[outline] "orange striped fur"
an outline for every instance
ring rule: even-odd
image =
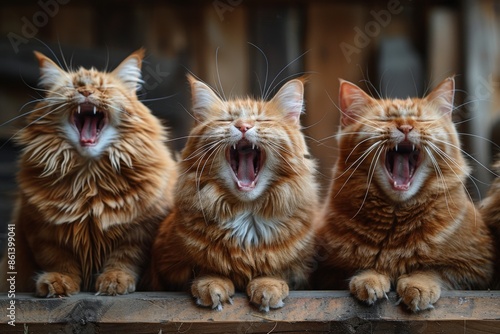
[[[496,256],[494,281],[491,288],[500,289],[500,178],[497,176],[490,188],[486,198],[480,203],[480,213],[492,232],[495,242]],[[495,163],[493,167],[497,175],[500,173],[500,160]]]
[[[454,79],[448,77],[424,99],[410,98],[403,100],[380,100],[371,98],[356,86],[345,81],[341,81],[340,104],[342,125],[339,135],[339,157],[333,171],[333,182],[320,220],[323,224],[317,234],[319,270],[313,275],[317,288],[349,289],[355,297],[370,304],[384,297],[391,287],[396,290],[404,304],[414,311],[432,308],[442,289],[458,289],[487,288],[492,274],[493,249],[491,236],[464,188],[469,169],[461,152],[458,137],[451,118],[453,107]]]
[[[148,261],[150,248],[159,223],[167,214],[173,202],[172,192],[177,175],[175,162],[165,145],[166,133],[159,120],[137,99],[136,90],[141,81],[140,70],[144,51],[140,50],[127,57],[113,72],[107,73],[81,68],[75,71],[64,71],[46,57],[37,53],[42,75],[41,85],[46,95],[27,116],[27,124],[18,134],[17,138],[23,149],[19,164],[18,181],[20,190],[13,219],[16,226],[16,291],[34,291],[37,296],[46,297],[75,294],[82,290],[111,295],[134,292],[140,275]]]
[[[247,291],[251,301],[264,311],[283,306],[283,300],[288,294],[289,287],[293,289],[306,287],[313,251],[312,217],[317,209],[317,186],[314,175],[315,163],[310,157],[300,126],[299,119],[303,106],[303,82],[296,79],[285,84],[272,100],[239,99],[223,101],[205,84],[190,77],[193,99],[193,109],[196,121],[183,152],[173,211],[162,224],[153,248],[152,288],[157,289],[190,289],[198,304],[221,310],[223,302],[230,302],[234,290]]]

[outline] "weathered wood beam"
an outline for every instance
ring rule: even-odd
[[[286,300],[285,307],[264,314],[251,305],[243,294],[236,294],[233,305],[225,305],[221,312],[198,307],[187,293],[143,292],[118,297],[100,296],[84,293],[67,298],[39,299],[26,294],[15,295],[15,326],[8,325],[8,309],[11,300],[4,295],[0,297],[0,308],[4,314],[0,318],[0,333],[7,333],[180,333],[286,333],[306,331],[316,333],[332,332],[349,333],[500,333],[500,291],[447,291],[435,305],[435,309],[415,314],[411,313],[402,305],[397,305],[397,295],[391,292],[388,300],[379,301],[371,307],[358,302],[345,291],[293,291]]]

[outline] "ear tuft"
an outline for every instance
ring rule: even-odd
[[[346,126],[351,124],[355,122],[360,116],[362,109],[365,105],[369,104],[374,100],[370,96],[366,94],[363,90],[356,85],[350,82],[340,79],[339,100],[339,106],[341,113],[341,125]]]
[[[300,120],[300,117],[304,110],[304,82],[300,79],[293,79],[284,84],[281,88],[276,94],[271,101],[272,102],[277,104],[279,108],[283,111],[286,118],[290,119],[294,122],[298,124]]]
[[[210,87],[206,84],[194,78],[192,75],[188,74],[187,77],[191,87],[192,104],[192,108],[194,115],[198,120],[205,119],[211,109],[215,106],[220,106],[223,102]]]
[[[132,92],[136,92],[141,86],[143,82],[141,72],[142,61],[146,51],[142,48],[133,53],[120,63],[116,69],[112,73],[125,84],[126,87]]]
[[[66,73],[54,62],[50,59],[41,53],[36,51],[34,51],[35,56],[39,63],[40,72],[40,76],[39,85],[45,89],[49,89],[56,83],[61,82],[61,77],[65,77]]]
[[[438,109],[441,113],[450,117],[453,111],[454,97],[455,85],[454,76],[444,79],[431,93],[429,93],[425,99],[430,103],[436,105]]]

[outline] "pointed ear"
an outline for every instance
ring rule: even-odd
[[[286,118],[291,120],[295,123],[298,124],[300,120],[300,116],[304,109],[304,83],[302,79],[293,79],[284,84],[281,88],[276,94],[271,101],[271,102],[276,104],[283,112]]]
[[[223,102],[217,95],[208,85],[200,81],[195,79],[192,75],[188,74],[187,77],[190,84],[191,89],[192,103],[192,108],[194,115],[197,120],[203,120],[207,118],[208,114],[213,107],[217,106],[221,109]]]
[[[40,86],[48,90],[53,84],[61,81],[61,77],[65,78],[66,74],[57,64],[47,57],[40,52],[34,51],[35,56],[38,60],[41,74],[39,82]]]
[[[441,82],[431,93],[429,93],[425,99],[430,103],[436,106],[440,112],[444,115],[451,117],[453,109],[454,98],[455,84],[454,77],[449,77]]]
[[[355,122],[360,117],[362,112],[361,108],[366,105],[372,103],[374,99],[372,98],[356,85],[350,82],[340,79],[339,100],[340,107],[341,113],[341,123],[342,127],[349,125]]]
[[[138,90],[143,82],[141,72],[142,61],[146,51],[142,48],[133,53],[120,63],[116,69],[112,72],[117,78],[121,80],[130,91],[134,93]]]

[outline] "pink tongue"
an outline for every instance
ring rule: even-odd
[[[255,150],[238,150],[239,158],[239,165],[237,173],[237,177],[240,182],[241,186],[251,186],[252,182],[255,181],[255,170],[253,161],[256,155]]]
[[[409,160],[410,154],[394,154],[394,163],[392,172],[396,185],[407,185],[410,180],[410,164]]]
[[[99,120],[97,117],[84,117],[84,121],[80,133],[80,142],[84,144],[87,143],[91,143],[89,144],[95,143],[96,139],[97,131],[97,124]]]

